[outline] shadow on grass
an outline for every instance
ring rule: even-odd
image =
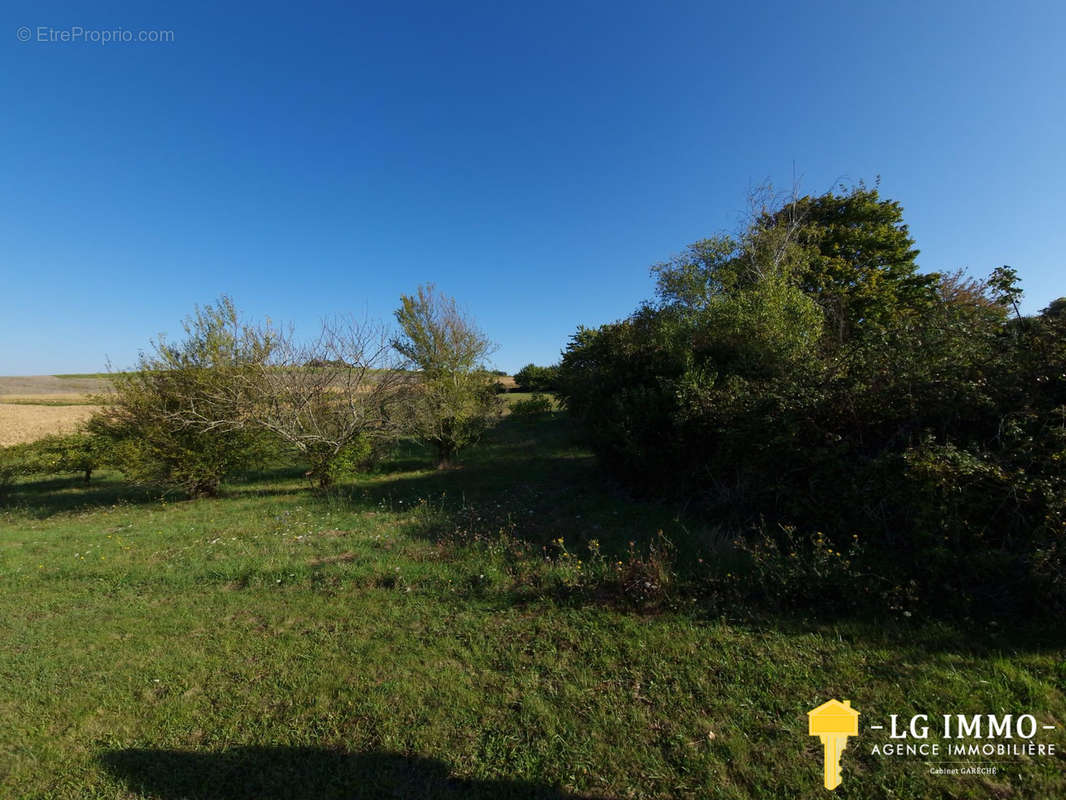
[[[574,459],[559,455],[568,437],[565,421],[557,417],[534,427],[505,418],[488,433],[481,444],[466,451],[459,469],[435,471],[431,452],[413,443],[403,443],[371,474],[362,476],[358,483],[335,486],[325,495],[307,483],[304,466],[273,462],[233,477],[223,484],[221,498],[305,494],[312,497],[340,498],[354,507],[375,508],[402,500],[408,505],[418,497],[448,497],[452,506],[471,503],[494,504],[504,497],[508,502],[527,501],[530,488],[552,484],[576,500],[590,476],[573,476]],[[40,519],[59,514],[121,504],[152,504],[165,497],[170,503],[190,499],[181,492],[129,484],[116,470],[99,470],[88,485],[78,476],[59,476],[20,482],[8,491],[0,506]]]
[[[155,504],[164,499],[168,502],[198,502],[181,491],[159,487],[134,484],[126,480],[117,471],[99,471],[87,485],[81,477],[66,476],[24,481],[17,484],[7,493],[0,504],[0,510],[12,510],[37,519],[43,519],[60,514],[121,505],[138,505]],[[223,485],[219,499],[247,497],[287,496],[310,491],[306,483],[301,485],[298,481],[303,479],[303,470],[293,467],[279,467],[263,471],[244,474]]]
[[[646,542],[660,530],[677,532],[679,545],[686,548],[693,537],[682,538],[676,504],[635,499],[600,469],[590,452],[572,442],[569,422],[558,414],[534,423],[522,419],[504,418],[488,432],[480,444],[463,453],[455,469],[435,470],[430,452],[408,444],[372,474],[363,476],[355,483],[331,488],[327,502],[345,504],[355,511],[381,510],[404,511],[421,506],[435,512],[405,525],[404,534],[433,541],[477,534],[493,537],[503,530],[538,547],[562,537],[569,547],[584,549],[591,540],[597,540],[607,555],[624,553],[630,541]]]
[[[448,765],[434,759],[383,752],[352,753],[313,747],[240,747],[218,752],[187,752],[171,750],[131,749],[104,752],[99,758],[109,773],[125,782],[131,791],[162,800],[357,800],[376,798],[441,798],[449,800],[464,798],[525,798],[547,800],[575,800],[580,797],[543,784],[505,780],[461,780],[450,776]]]
[[[150,487],[134,486],[116,477],[111,474],[95,476],[88,485],[79,477],[59,477],[20,483],[11,489],[0,505],[0,509],[15,510],[33,518],[42,519],[59,514],[95,508],[127,504],[145,504],[158,503],[164,495],[163,489]]]
[[[609,609],[644,619],[673,616],[705,625],[722,624],[755,640],[780,637],[799,638],[815,635],[847,643],[857,648],[893,651],[898,661],[917,665],[943,654],[980,658],[1007,658],[1017,654],[1059,653],[1066,645],[1066,630],[1037,618],[1004,622],[930,617],[906,620],[884,618],[859,610],[843,614],[824,611],[787,611],[748,606],[724,610],[721,605],[705,603],[697,590],[654,606],[631,602],[625,595],[608,586],[566,587],[558,585],[528,586],[501,591],[481,590],[471,580],[468,590],[440,600],[452,604],[455,614],[469,611],[474,601],[487,613],[497,613],[518,608],[537,615],[551,608]]]
[[[833,614],[827,611],[812,612],[768,610],[751,607],[738,614],[720,614],[713,617],[727,621],[732,628],[757,636],[769,633],[796,636],[818,634],[866,648],[879,648],[898,652],[901,660],[919,663],[929,656],[943,653],[1009,657],[1013,653],[1036,653],[1057,651],[1066,646],[1066,630],[1059,626],[1050,626],[1039,619],[1011,619],[1009,625],[1005,622],[927,616],[923,618],[902,619],[857,611],[847,614]]]
[[[152,505],[164,500],[168,502],[199,502],[182,492],[155,487],[134,485],[117,478],[95,478],[87,486],[81,478],[52,478],[45,480],[22,483],[9,492],[0,505],[0,510],[10,510],[35,519],[45,519],[57,515],[123,505]],[[224,500],[228,498],[290,496],[307,490],[306,487],[273,487],[260,483],[254,484],[237,483],[224,485],[218,500]]]

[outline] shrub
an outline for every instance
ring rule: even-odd
[[[519,391],[528,392],[555,392],[558,373],[558,366],[538,366],[530,363],[520,370],[513,376]]]
[[[269,355],[251,367],[248,386],[252,387],[240,422],[244,429],[262,431],[272,435],[306,459],[311,466],[306,475],[322,489],[357,470],[361,462],[391,445],[400,434],[410,379],[392,353],[387,330],[379,324],[349,318],[324,321],[316,339],[311,344],[299,344],[288,331],[268,330],[259,332],[258,340],[269,343]]]
[[[370,437],[364,436],[348,442],[338,450],[328,444],[320,448],[311,447],[306,450],[306,454],[310,461],[310,468],[305,475],[321,488],[329,487],[339,482],[353,477],[366,470],[374,460],[375,453]]]
[[[103,437],[84,431],[63,435],[53,435],[19,446],[21,450],[19,457],[23,463],[23,468],[27,474],[50,474],[74,472],[83,475],[85,483],[89,483],[93,472],[109,461],[112,455],[108,441]]]
[[[240,322],[232,301],[224,296],[216,305],[199,308],[183,324],[186,340],[174,346],[162,339],[152,345],[151,352],[141,354],[135,370],[109,374],[113,392],[105,398],[106,407],[89,422],[90,431],[110,443],[117,465],[134,481],[183,490],[193,496],[215,496],[223,478],[252,464],[261,438],[248,429],[246,419],[257,368],[268,355],[270,344]]]
[[[20,465],[9,453],[10,448],[0,448],[0,502],[6,501],[18,477],[21,473]]]
[[[511,414],[518,417],[532,419],[545,415],[553,411],[554,405],[550,397],[541,393],[534,393],[531,397],[517,401],[511,406]]]

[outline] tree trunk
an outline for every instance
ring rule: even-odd
[[[437,450],[437,470],[446,470],[452,468],[453,464],[453,458],[454,452],[452,448],[438,445]]]

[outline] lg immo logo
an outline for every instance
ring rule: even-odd
[[[967,714],[953,713],[932,715],[913,714],[908,719],[896,714],[889,715],[885,724],[867,724],[871,737],[868,755],[874,758],[915,758],[926,765],[930,774],[941,776],[994,775],[1012,759],[1023,758],[1028,760],[1057,756],[1056,742],[1047,740],[1055,737],[1056,725],[1042,722],[1033,714]],[[832,790],[841,784],[841,758],[850,738],[858,735],[859,712],[851,707],[850,701],[832,699],[808,711],[809,735],[819,737],[823,751],[824,788]]]
[[[858,735],[858,722],[859,712],[853,709],[848,700],[842,702],[832,699],[808,712],[809,734],[820,738],[823,748],[823,763],[824,785],[826,789],[832,790],[841,784],[841,756],[847,744],[847,738]]]

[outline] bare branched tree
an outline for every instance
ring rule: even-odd
[[[250,417],[254,424],[271,432],[305,456],[310,463],[309,477],[323,487],[329,485],[343,468],[370,458],[380,447],[399,436],[402,416],[397,408],[408,380],[404,362],[391,347],[388,329],[378,323],[348,318],[325,321],[316,339],[302,344],[290,331],[271,330],[261,337],[271,341],[271,353],[257,371]]]
[[[746,245],[741,248],[741,254],[751,278],[757,280],[769,273],[776,273],[797,257],[794,251],[797,235],[807,218],[799,206],[800,190],[798,181],[794,180],[792,188],[789,192],[780,192],[768,181],[750,190],[747,200],[747,211],[739,238]]]

